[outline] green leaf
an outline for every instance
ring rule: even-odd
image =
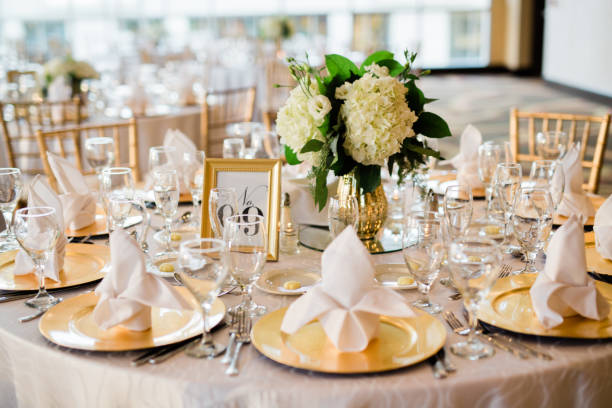
[[[380,174],[381,170],[380,166],[375,165],[371,165],[367,166],[359,165],[356,170],[356,174],[357,182],[359,188],[363,189],[364,193],[370,193],[374,191],[381,183],[381,176]]]
[[[285,157],[287,161],[288,164],[292,165],[296,165],[302,163],[297,157],[296,153],[287,145],[285,145]]]
[[[429,98],[425,97],[424,100],[424,104],[426,104],[434,102],[438,100],[437,98]]]
[[[397,76],[398,75],[403,71],[404,67],[400,63],[395,60],[391,59],[386,59],[377,62],[377,65],[387,67],[389,70],[389,75],[393,77]]]
[[[328,73],[329,73],[329,78],[339,77],[340,83],[343,83],[351,77],[351,74],[359,75],[360,71],[354,63],[348,59],[340,55],[336,54],[329,54],[325,56],[325,61]]]
[[[315,139],[311,139],[304,145],[300,151],[300,153],[316,152],[320,151],[324,144],[322,141]]]
[[[419,115],[423,111],[424,103],[425,98],[422,92],[416,85],[415,81],[411,80],[405,85],[408,89],[406,96],[406,100],[409,107],[415,114]]]
[[[422,112],[419,116],[418,120],[414,123],[413,128],[415,133],[434,138],[442,138],[451,136],[450,130],[446,122],[439,116],[431,112]]]
[[[426,147],[418,146],[412,144],[408,146],[408,150],[409,149],[420,154],[437,158],[440,158],[440,152],[430,148]]]
[[[380,65],[379,61],[386,60],[393,60],[394,54],[390,52],[385,50],[380,50],[382,51],[377,51],[373,53],[365,59],[360,68],[361,72],[363,73],[366,67],[372,64],[372,63],[376,63]]]
[[[315,203],[318,207],[319,212],[323,210],[327,203],[328,192],[327,187],[327,173],[329,172],[325,171],[318,174],[316,178],[315,193]]]

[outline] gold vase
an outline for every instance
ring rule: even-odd
[[[362,188],[357,185],[357,180],[352,172],[347,175],[341,176],[338,185],[337,195],[339,200],[343,201],[352,196],[356,198],[359,210],[359,216],[358,235],[361,240],[373,240],[383,225],[387,215],[387,201],[384,190],[381,183],[372,193],[364,193]]]

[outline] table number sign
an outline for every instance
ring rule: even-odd
[[[221,187],[231,187],[236,190],[238,198],[238,213],[243,215],[246,222],[254,215],[262,215],[267,220],[268,242],[268,260],[274,261],[278,260],[278,250],[280,206],[280,193],[281,161],[273,159],[206,159],[204,167],[204,184],[202,214],[202,237],[212,237],[213,233],[210,221],[208,203],[211,189]],[[233,216],[231,207],[227,206],[219,208],[222,217]]]

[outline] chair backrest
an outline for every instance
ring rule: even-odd
[[[36,136],[40,153],[40,158],[43,164],[45,173],[51,186],[57,190],[57,182],[51,170],[48,160],[47,151],[55,153],[64,158],[72,158],[76,167],[84,174],[94,174],[93,170],[85,171],[82,160],[82,145],[87,137],[112,137],[114,141],[114,165],[132,168],[132,173],[136,182],[140,181],[138,147],[137,127],[135,118],[127,122],[113,123],[83,126],[78,126],[46,131],[37,131]],[[122,162],[121,152],[126,144],[128,148],[128,163]]]
[[[249,87],[219,91],[213,91],[205,95],[202,107],[201,120],[201,149],[206,152],[207,157],[221,157],[223,139],[225,135],[225,128],[228,124],[238,122],[248,122],[252,120],[254,108],[256,87]]]
[[[296,86],[296,82],[291,76],[290,71],[286,63],[277,58],[272,58],[265,62],[265,88],[263,98],[263,105],[262,110],[263,122],[267,130],[271,132],[273,124],[276,120],[278,110],[280,109],[287,99],[291,89]],[[275,85],[281,85],[278,87]]]
[[[38,160],[40,156],[35,133],[39,130],[47,130],[60,128],[70,124],[79,124],[82,120],[79,97],[71,100],[49,102],[0,102],[0,128],[8,162],[11,167],[17,167],[27,174],[42,174],[44,170]]]
[[[532,161],[539,158],[536,152],[536,132],[552,130],[568,132],[569,144],[580,141],[581,145],[580,159],[583,169],[589,170],[588,182],[583,184],[583,189],[588,192],[596,193],[598,189],[610,122],[610,114],[599,116],[580,115],[560,113],[523,112],[513,107],[510,114],[510,142],[513,155],[517,161]],[[521,148],[526,146],[527,153],[521,153]]]

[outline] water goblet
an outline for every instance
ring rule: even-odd
[[[238,206],[237,191],[233,188],[213,188],[210,192],[208,207],[209,217],[214,236],[219,239],[223,238],[223,233],[225,225],[225,218],[232,216],[237,215],[239,210]]]
[[[471,222],[473,210],[473,201],[471,189],[469,185],[460,184],[447,187],[444,198],[444,211],[446,219],[446,226],[448,230],[450,238],[453,239],[463,235],[466,230],[469,226]]]
[[[124,167],[110,167],[102,170],[101,177],[101,193],[102,203],[105,211],[107,223],[107,229],[110,231],[112,219],[111,221],[110,201],[111,197],[120,198],[127,200],[132,200],[134,196],[134,182],[131,169]]]
[[[560,131],[543,131],[536,134],[536,149],[537,153],[542,159],[551,160],[557,160],[561,159],[567,150],[568,144],[568,137],[567,133]]]
[[[263,216],[242,214],[229,217],[225,219],[224,240],[228,248],[228,268],[231,275],[236,281],[243,293],[242,302],[237,306],[233,308],[234,311],[242,309],[253,317],[265,314],[266,308],[253,302],[251,294],[253,284],[260,274],[266,262],[267,252],[267,237],[265,220]]]
[[[177,162],[176,158],[177,152],[176,147],[172,146],[154,146],[149,149],[149,172],[152,173],[159,169],[175,169]]]
[[[100,177],[102,170],[110,166],[113,162],[115,155],[114,139],[110,137],[92,137],[85,140],[84,151],[85,149],[85,157],[90,167],[94,169],[99,178]]]
[[[359,223],[359,210],[357,201],[355,197],[351,196],[346,198],[332,197],[330,198],[328,204],[328,226],[332,239],[339,235],[346,227],[351,226],[356,230]]]
[[[271,158],[275,159],[280,157],[280,147],[278,137],[276,133],[263,130],[264,129],[255,129],[251,135],[251,146],[255,151],[254,158]]]
[[[245,148],[244,139],[240,138],[226,138],[223,142],[223,158],[240,158]]]
[[[22,188],[21,173],[19,169],[15,168],[0,168],[0,210],[4,219],[4,223],[6,227],[4,231],[0,231],[0,237],[2,237],[2,243],[0,243],[0,252],[8,251],[20,247],[11,228],[12,215],[16,207]]]
[[[188,187],[192,197],[192,204],[193,204],[191,225],[198,231],[200,227],[202,198],[203,197],[204,167],[205,153],[202,151],[197,151],[192,153],[184,153],[183,158],[184,169],[183,167],[184,184]]]
[[[208,318],[213,304],[227,276],[227,247],[224,241],[207,238],[200,238],[185,242],[180,245],[178,260],[179,268],[175,276],[189,291],[197,301],[203,319],[203,335],[201,341],[187,348],[186,355],[198,358],[212,358],[220,354],[226,347],[214,342],[208,327]]]
[[[118,229],[123,229],[127,218],[128,217],[132,207],[133,201],[126,197],[120,194],[111,194],[108,199],[109,219],[110,217],[109,228],[109,234]]]
[[[538,272],[535,266],[535,260],[538,252],[541,250],[548,239],[552,229],[554,206],[551,196],[547,188],[533,187],[529,186],[519,188],[514,198],[513,209],[510,221],[513,233],[524,252],[526,257],[526,262],[525,267],[521,270],[513,272],[513,274],[530,273],[534,273]]]
[[[522,177],[522,169],[519,163],[498,163],[493,180],[495,198],[498,202],[504,215],[504,238],[500,245],[503,250],[507,253],[511,253],[519,249],[511,244],[511,231],[509,227],[509,223],[512,212],[515,193],[520,186]]]
[[[42,206],[40,207],[28,207],[18,210],[15,214],[13,225],[13,230],[20,246],[31,259],[35,266],[35,273],[39,280],[39,290],[35,297],[26,301],[26,305],[42,310],[46,310],[62,300],[54,297],[45,290],[45,277],[44,272],[45,266],[53,252],[61,232],[57,213],[54,208]]]
[[[165,250],[156,254],[156,259],[163,259],[176,256],[176,253],[172,247],[171,242],[171,233],[173,218],[177,212],[179,199],[179,184],[178,175],[176,170],[162,169],[158,169],[153,172],[153,179],[154,185],[153,189],[156,207],[160,210],[160,214],[164,219],[164,227],[165,233],[163,237],[166,245]]]
[[[551,194],[555,210],[555,212],[563,197],[565,186],[565,180],[563,166],[558,161],[552,160],[535,160],[532,163],[528,184],[535,187],[547,188]]]
[[[481,181],[485,187],[486,206],[485,207],[485,217],[481,222],[486,223],[491,222],[492,219],[490,214],[491,210],[492,184],[495,171],[498,163],[502,162],[502,155],[505,149],[502,145],[491,141],[487,141],[479,146],[478,151],[478,174]]]
[[[489,357],[495,353],[491,346],[480,341],[476,336],[477,319],[476,314],[479,305],[486,297],[497,277],[496,265],[500,264],[501,256],[498,246],[494,241],[481,237],[468,235],[456,239],[452,242],[449,249],[448,258],[450,273],[457,290],[461,293],[464,303],[469,315],[469,324],[470,330],[466,341],[451,345],[451,352],[461,357],[473,360]]]
[[[445,252],[442,238],[441,221],[438,213],[417,211],[411,213],[406,219],[403,231],[402,244],[402,254],[409,271],[416,283],[421,296],[413,305],[431,314],[436,314],[442,312],[442,306],[430,301],[429,294],[431,288],[440,271],[440,265]]]

